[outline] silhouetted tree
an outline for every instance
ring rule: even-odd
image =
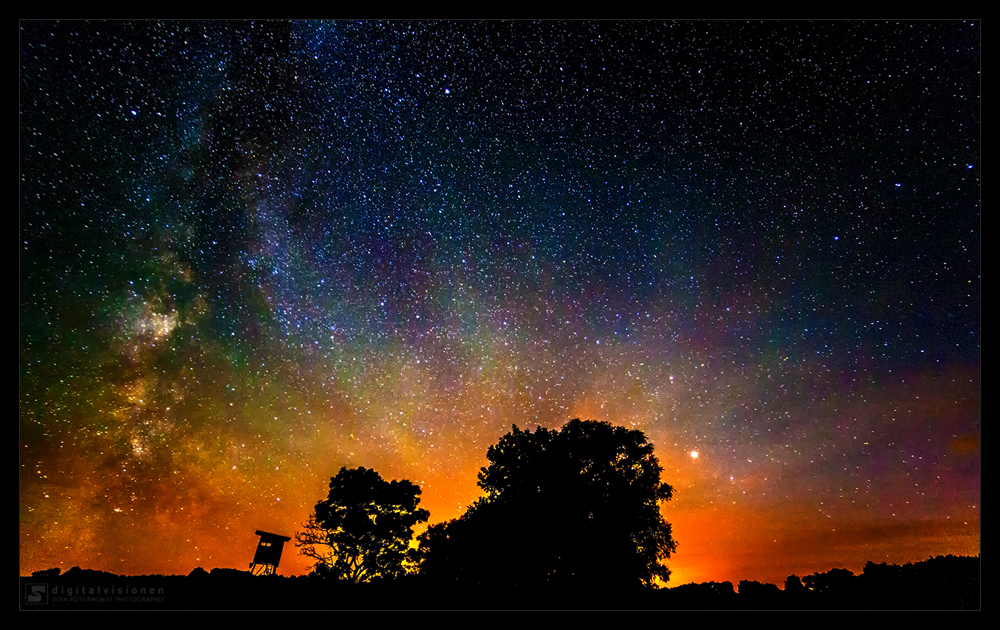
[[[457,520],[433,526],[420,537],[421,574],[457,585],[523,590],[601,590],[638,587],[669,579],[670,571],[663,563],[676,548],[669,525],[660,515],[660,503],[671,498],[672,487],[660,481],[661,468],[643,432],[601,422],[573,420],[557,431],[539,428],[533,433],[515,427],[487,452],[490,464],[479,472],[479,485],[486,493]]]
[[[800,593],[807,590],[802,582],[801,578],[795,574],[791,574],[785,579],[784,586],[784,591],[791,593]]]
[[[732,583],[728,581],[720,582],[712,582],[703,583],[690,583],[667,589],[661,589],[657,594],[664,608],[693,609],[709,609],[713,610],[730,609],[738,606],[738,599]]]
[[[813,605],[822,605],[830,608],[847,609],[868,607],[861,597],[862,593],[860,579],[849,570],[841,568],[833,568],[826,572],[818,572],[801,578],[805,587],[810,591],[809,598],[815,600]]]
[[[767,583],[763,583],[753,580],[741,580],[738,585],[738,592],[741,605],[746,608],[776,608],[781,597],[781,592],[775,584]]]
[[[806,576],[802,580],[806,587],[816,593],[833,594],[842,597],[851,592],[852,588],[856,581],[856,578],[851,570],[840,568],[833,568],[826,572],[819,572]]]
[[[919,563],[906,563],[900,566],[883,562],[878,564],[870,561],[866,564],[860,577],[864,592],[874,594],[871,603],[873,607],[916,608],[973,609],[980,607],[979,557],[958,557],[949,555],[934,557]]]
[[[314,572],[356,582],[363,582],[378,578],[396,578],[404,572],[404,563],[415,524],[428,521],[428,510],[418,509],[420,488],[407,480],[386,482],[373,470],[361,467],[356,469],[343,468],[331,479],[328,499],[318,502],[303,531],[296,533],[295,538],[301,553],[315,560]]]

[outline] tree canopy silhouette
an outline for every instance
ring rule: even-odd
[[[676,548],[669,525],[660,514],[660,503],[671,498],[673,488],[660,481],[661,468],[643,432],[601,422],[573,419],[560,430],[521,431],[516,426],[487,451],[490,464],[479,472],[479,485],[486,493],[458,519],[432,526],[420,538],[419,557],[422,575],[460,585],[521,590],[535,589],[562,590],[633,588],[668,580],[670,571],[663,563]]]
[[[429,511],[418,508],[420,488],[408,480],[385,482],[376,471],[364,468],[348,469],[344,467],[330,481],[328,498],[316,504],[314,512],[304,526],[306,531],[296,533],[295,538],[301,553],[315,560],[314,571],[319,574],[329,575],[354,582],[364,582],[379,578],[396,578],[404,572],[404,563],[415,524],[428,521]]]

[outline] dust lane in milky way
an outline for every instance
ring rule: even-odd
[[[419,22],[24,22],[20,24],[19,432],[21,572],[74,565],[124,574],[187,573],[196,566],[246,568],[260,529],[291,535],[303,523],[341,465],[374,467],[382,476],[418,482],[432,523],[456,517],[477,497],[476,474],[488,447],[515,425],[557,427],[576,416],[639,428],[650,438],[675,494],[663,511],[679,543],[671,583],[752,579],[779,583],[790,574],[980,552],[980,23],[976,22]],[[308,563],[288,549],[280,572],[305,573]]]

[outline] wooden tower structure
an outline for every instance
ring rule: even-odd
[[[283,536],[258,530],[254,533],[260,537],[253,560],[249,565],[251,573],[255,575],[270,575],[274,574],[280,561],[283,545],[290,540],[290,537]]]

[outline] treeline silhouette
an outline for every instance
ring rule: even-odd
[[[657,589],[671,577],[666,562],[677,549],[670,525],[661,516],[660,505],[671,498],[674,489],[661,481],[662,468],[643,432],[606,423],[574,419],[558,430],[522,431],[515,426],[486,452],[489,465],[480,470],[478,485],[485,493],[458,518],[430,526],[412,546],[414,526],[427,521],[430,513],[419,507],[420,487],[407,480],[387,481],[371,468],[341,469],[295,539],[300,553],[315,562],[309,576],[254,575],[233,569],[193,570],[189,575],[122,577],[75,567],[64,574],[54,568],[22,579],[22,608],[267,609],[864,609],[979,608],[979,558],[946,556],[901,566],[869,563],[859,576],[840,568],[803,577],[789,575],[783,588],[751,581],[696,584]]]
[[[736,587],[730,582],[693,583],[667,588],[598,593],[588,590],[574,597],[566,593],[512,599],[505,596],[466,589],[443,590],[419,575],[408,575],[392,580],[357,583],[318,576],[255,576],[248,572],[232,569],[194,570],[186,576],[145,575],[128,577],[74,567],[64,573],[56,568],[21,577],[20,610],[82,609],[207,610],[232,609],[265,610],[322,609],[360,610],[479,609],[542,609],[757,610],[980,610],[980,556],[946,556],[901,565],[868,562],[860,574],[838,568],[802,577],[788,576],[783,589],[774,584],[743,580]],[[27,602],[27,596],[34,593],[45,601]]]
[[[904,610],[978,610],[981,606],[980,577],[981,567],[980,556],[934,556],[925,561],[900,565],[868,562],[858,576],[846,569],[838,568],[801,577],[794,574],[785,579],[784,590],[773,584],[742,580],[735,590],[731,582],[688,584],[664,590],[656,595],[665,608],[721,609]]]

